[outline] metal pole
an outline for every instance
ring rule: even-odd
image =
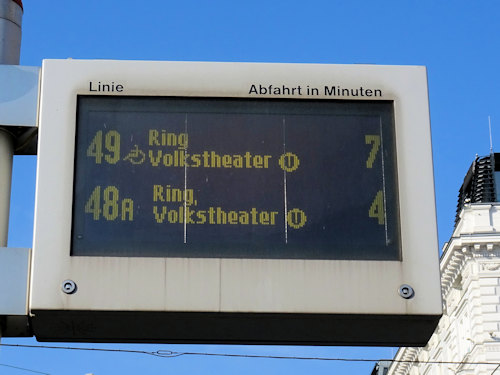
[[[5,129],[0,127],[0,247],[7,247],[10,200],[11,190],[12,168],[14,149],[14,140],[10,133]]]
[[[19,64],[20,56],[22,18],[23,10],[21,0],[0,0],[0,64],[17,65]]]
[[[20,60],[20,53],[22,29],[22,19],[23,11],[22,0],[0,0],[0,64],[11,65],[18,65]],[[14,150],[14,139],[7,127],[0,123],[0,247],[7,247],[9,217],[11,193],[12,170]],[[2,334],[2,324],[0,324],[0,341]]]
[[[15,65],[19,64],[20,54],[22,18],[23,10],[21,0],[0,0],[0,64],[4,64]],[[12,173],[12,167],[14,151],[14,139],[8,131],[8,127],[3,127],[0,123],[0,247],[7,247],[10,200]]]
[[[7,247],[9,214],[10,208],[10,199],[12,174],[13,152],[14,154],[13,140],[10,134],[4,129],[0,127],[0,247]],[[2,336],[2,322],[0,322],[0,341]]]

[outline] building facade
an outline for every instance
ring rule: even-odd
[[[389,375],[438,375],[457,374],[470,375],[495,374],[500,375],[500,366],[486,363],[500,363],[500,203],[468,203],[475,200],[462,194],[466,189],[462,186],[459,202],[459,211],[454,232],[449,242],[445,244],[440,264],[443,301],[443,315],[436,330],[425,347],[419,348],[401,348],[397,353],[394,361],[388,371]]]

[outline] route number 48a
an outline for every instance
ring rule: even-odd
[[[95,221],[100,220],[101,216],[108,221],[113,221],[117,219],[121,219],[121,221],[133,221],[133,199],[127,198],[120,200],[118,188],[114,186],[108,186],[102,190],[101,186],[96,186],[85,205],[85,213],[92,214]]]

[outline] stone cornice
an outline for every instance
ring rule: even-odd
[[[440,264],[443,304],[450,298],[450,292],[461,276],[465,278],[484,276],[490,274],[494,277],[500,277],[500,203],[480,203],[465,205],[460,214],[460,219],[449,241],[444,246]],[[389,371],[389,375],[405,375],[409,374],[415,362],[419,359],[420,353],[423,353],[424,348],[415,348],[408,347],[399,349],[394,360],[406,362],[393,362]],[[479,267],[475,268],[474,274],[464,275],[464,270],[471,261],[479,263]],[[438,340],[433,340],[435,333],[428,344],[427,350],[434,350],[442,343]],[[497,346],[493,345],[482,349],[497,350]],[[445,310],[443,320],[449,316]],[[440,331],[441,323],[436,330]]]
[[[468,260],[482,258],[487,259],[496,258],[500,261],[500,233],[496,230],[500,228],[500,204],[496,203],[490,203],[486,204],[472,204],[466,205],[460,214],[460,221],[458,222],[452,237],[444,246],[440,264],[442,290],[443,296],[445,299],[451,287],[461,273]]]

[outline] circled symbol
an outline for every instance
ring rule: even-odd
[[[124,159],[125,160],[129,160],[132,164],[136,165],[141,164],[144,162],[145,158],[145,153],[137,147],[139,146],[135,144],[135,146],[128,154]]]
[[[289,226],[295,229],[299,229],[305,225],[307,221],[307,217],[304,211],[297,208],[290,210],[287,214],[287,222]]]
[[[282,169],[287,172],[292,172],[298,169],[299,165],[300,165],[300,161],[297,155],[293,153],[289,152],[286,153],[281,155],[280,159],[279,160],[279,164]]]

